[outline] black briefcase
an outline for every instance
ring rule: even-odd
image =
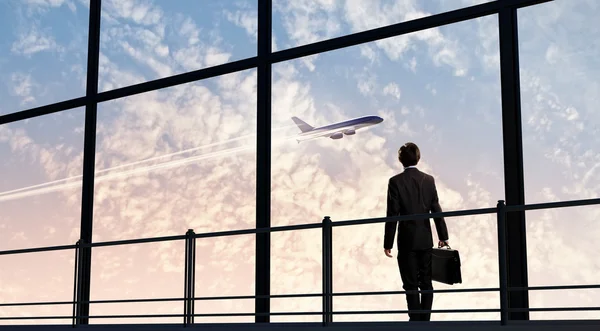
[[[462,283],[461,269],[461,265],[459,251],[452,249],[448,246],[444,246],[449,248],[433,248],[432,255],[432,280],[435,281],[446,284],[451,285],[458,283]]]

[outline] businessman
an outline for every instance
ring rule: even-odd
[[[398,228],[398,254],[397,259],[404,290],[409,291],[418,290],[432,290],[431,266],[433,241],[431,225],[429,218],[419,220],[394,221],[385,223],[384,246],[384,252],[390,259],[396,230]],[[416,144],[409,142],[402,146],[398,152],[398,158],[404,168],[403,172],[390,178],[388,183],[387,202],[387,218],[402,215],[436,213],[442,211],[439,202],[434,178],[416,168],[420,158],[420,150]],[[410,321],[429,321],[432,314],[409,312],[416,310],[432,310],[433,293],[420,293],[416,293],[407,293],[406,297]],[[435,224],[439,240],[438,247],[448,246],[448,231],[444,218],[434,218]]]

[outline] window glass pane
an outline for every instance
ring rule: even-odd
[[[75,244],[80,234],[84,110],[80,108],[0,126],[0,250],[7,250]],[[0,256],[0,295],[3,303],[53,301],[69,301],[73,299],[74,250],[65,250]],[[34,306],[0,307],[0,316],[8,317],[25,316],[67,316],[67,319],[35,320],[4,320],[2,324],[69,324],[72,310],[72,305],[56,305],[52,306]]]
[[[94,210],[94,241],[125,239],[183,234],[191,227],[198,233],[255,227],[256,137],[256,70],[248,70],[208,80],[181,85],[103,103],[99,105]]]
[[[327,0],[300,0],[296,1],[282,0],[273,0],[273,22],[274,50],[280,50],[308,44],[333,38],[395,24],[470,6],[488,2],[492,0],[465,0],[461,1],[429,0],[425,1],[413,0],[349,0],[345,1]],[[395,43],[390,40],[377,42],[385,47],[386,51],[397,56],[405,50],[407,44]],[[360,48],[361,52],[372,53],[367,44]],[[312,68],[309,58],[304,62]]]
[[[184,298],[185,240],[94,248],[92,256],[92,272],[91,295],[92,300],[156,299],[180,299]],[[253,235],[197,239],[196,245],[195,292],[195,314],[254,313],[254,299],[219,300],[204,300],[210,297],[237,296],[254,296],[254,264],[255,240]],[[181,299],[159,302],[95,303],[90,305],[90,316],[123,315],[175,315],[184,313],[184,303]],[[98,318],[90,320],[90,324],[149,324],[182,323],[184,317],[155,317],[149,318],[125,317],[123,318]],[[195,323],[254,322],[254,316],[222,317],[198,317],[193,318]]]
[[[535,203],[598,198],[600,194],[600,172],[596,171],[600,163],[600,115],[598,111],[600,78],[599,42],[600,32],[600,4],[595,1],[575,0],[558,0],[518,10],[519,32],[519,52],[520,60],[525,192],[526,203]],[[600,214],[597,206],[588,206],[526,212],[529,286],[564,285],[578,284],[583,285],[598,284],[598,259],[592,247],[600,234],[600,226],[597,221]],[[600,306],[599,289],[586,290],[530,291],[530,306],[536,307]],[[596,319],[597,311],[574,312],[536,312],[531,314],[531,319]]]
[[[78,1],[0,1],[0,29],[2,36],[0,40],[0,109],[0,115],[2,115],[83,96],[86,88],[89,9],[89,0]]]
[[[75,255],[73,250],[62,250],[60,251],[40,252],[25,254],[0,256],[0,262],[3,266],[0,270],[0,294],[2,298],[2,304],[32,302],[73,302],[74,274],[74,265]],[[73,308],[72,304],[54,305],[8,306],[0,307],[0,318],[19,318],[2,320],[3,325],[27,325],[53,324],[68,325],[72,323],[71,319]],[[33,317],[53,317],[44,319],[33,319]]]
[[[100,91],[104,91],[235,61],[256,56],[257,0],[225,1],[217,0],[139,1],[108,0],[102,2],[102,14],[100,55]]]
[[[493,207],[504,195],[502,134],[497,15],[387,39],[382,43],[369,43],[321,54],[314,62],[315,70],[305,67],[306,58],[275,64],[273,68],[272,221],[273,226],[321,222],[324,216],[331,216],[333,221],[386,216],[387,180],[402,171],[397,152],[400,146],[409,141],[415,142],[421,150],[419,169],[434,176],[442,208],[448,210]],[[334,228],[334,292],[401,290],[402,286],[396,260],[385,257],[383,250],[384,224]],[[435,288],[498,287],[496,215],[492,214],[447,219],[451,245],[460,250],[463,261],[463,284],[448,286],[436,283]],[[284,234],[273,237],[287,245],[285,250],[273,249],[273,291],[288,293],[300,288],[320,289],[313,279],[320,279],[319,257],[308,250],[320,247],[320,237],[316,236]],[[401,310],[407,308],[404,296],[359,296],[334,298],[335,310]],[[436,296],[434,309],[469,308],[493,308],[499,305],[497,292],[442,294]],[[301,132],[309,127],[291,117],[296,117],[314,128],[363,117],[369,127],[352,131],[353,127],[334,129],[325,136],[307,140]],[[274,310],[319,311],[321,302],[307,300],[271,303]],[[336,315],[333,320],[407,320],[407,314],[369,315]],[[433,320],[495,319],[500,315],[494,313],[471,313],[467,314],[437,314]],[[287,287],[274,281],[296,271],[302,270],[301,276],[295,276],[295,286]],[[389,53],[388,45],[406,45],[401,58]],[[320,317],[292,316],[289,321],[312,321]],[[287,265],[294,265],[294,270],[285,269]]]
[[[0,249],[4,250],[58,245],[75,244],[80,234],[82,166],[83,158],[83,133],[84,109],[80,108],[8,124],[0,125],[0,201]]]

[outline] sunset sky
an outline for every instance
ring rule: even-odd
[[[411,140],[421,147],[420,169],[434,175],[443,210],[494,207],[504,194],[500,81],[497,15],[477,19],[272,65],[272,226],[320,222],[326,214],[334,221],[385,216],[387,180],[402,169],[397,159],[397,148]],[[249,70],[98,104],[93,241],[102,241],[184,234],[190,228],[198,233],[255,227],[256,149],[256,70]],[[600,3],[596,0],[559,0],[518,10],[523,140],[526,203],[595,198],[600,195],[600,58]],[[257,0],[103,0],[102,5],[99,90],[104,91],[256,56],[257,26]],[[74,244],[80,236],[81,186],[85,108],[79,108],[0,126],[0,250]],[[0,115],[86,95],[89,0],[9,0],[0,2]],[[273,51],[280,50],[486,2],[482,0],[273,0]],[[526,212],[529,285],[600,284],[600,260],[595,256],[600,229],[600,208],[594,206]],[[91,299],[183,297],[184,241],[93,248]],[[383,223],[333,229],[334,292],[402,290],[397,263],[383,254]],[[63,251],[0,256],[0,302],[72,301],[74,251]],[[255,235],[197,240],[196,296],[254,295]],[[321,292],[321,230],[272,233],[271,294]],[[496,215],[447,218],[451,246],[461,251],[463,284],[448,286],[433,283],[435,288],[498,287]],[[325,138],[299,143],[293,138],[299,131],[290,118],[296,116],[315,126],[366,115],[382,116],[383,123],[339,140]],[[600,306],[600,290],[530,292],[530,307]],[[183,302],[90,305],[90,314],[183,314]],[[435,294],[433,309],[499,308],[498,293]],[[404,295],[334,298],[334,310],[406,310]],[[196,313],[254,312],[254,300],[196,302]],[[40,307],[0,307],[0,316],[71,315],[72,305]],[[271,311],[321,311],[321,298],[271,300]],[[593,312],[531,313],[531,319],[574,319],[598,317]],[[90,323],[180,323],[182,317],[147,319],[92,319]],[[432,320],[499,319],[498,313],[434,314]],[[407,315],[334,315],[334,320],[408,320]],[[252,317],[196,318],[196,322],[255,321]],[[274,321],[321,321],[321,315],[270,318]],[[4,324],[72,323],[68,320],[0,321]]]

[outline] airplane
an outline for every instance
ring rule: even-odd
[[[296,139],[299,144],[302,141],[314,139],[321,137],[328,137],[332,139],[341,139],[345,135],[354,135],[358,129],[361,129],[365,127],[375,125],[380,123],[384,120],[378,116],[365,116],[340,122],[320,127],[314,127],[295,116],[291,118],[301,131]]]

